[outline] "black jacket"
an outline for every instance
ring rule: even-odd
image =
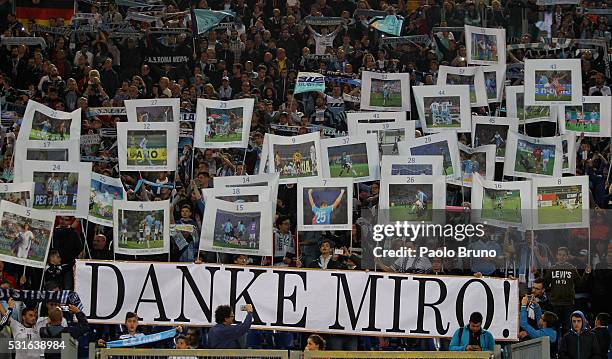
[[[559,359],[601,359],[600,347],[597,341],[596,335],[589,331],[583,331],[579,334],[572,330],[569,332],[561,339],[559,353]]]
[[[602,358],[606,358],[609,356],[607,355],[611,343],[611,339],[609,331],[606,327],[599,327],[592,330],[597,340],[600,350],[600,354]]]

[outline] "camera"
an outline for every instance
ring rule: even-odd
[[[246,305],[241,305],[240,308],[241,311],[247,311],[247,305],[245,304]]]
[[[343,253],[344,253],[342,249],[334,249],[334,255],[343,255]]]
[[[61,305],[60,308],[61,310],[66,312],[70,310],[68,305]]]

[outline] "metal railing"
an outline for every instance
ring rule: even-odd
[[[409,358],[432,359],[447,358],[460,359],[464,358],[475,359],[487,359],[491,358],[493,354],[489,352],[449,352],[427,351],[417,351],[413,352],[399,351],[392,352],[380,351],[371,351],[367,352],[361,351],[325,351],[313,352],[304,352],[303,359],[321,359],[344,358],[358,359],[379,358]]]
[[[125,358],[145,358],[149,359],[158,358],[162,358],[199,359],[214,359],[237,358],[262,359],[289,359],[288,351],[284,350],[243,350],[221,349],[186,349],[182,350],[174,349],[140,349],[118,348],[101,348],[98,352],[98,359]]]
[[[509,346],[509,357],[513,359],[535,359],[550,358],[550,343],[549,338],[546,336],[521,342],[513,344]]]
[[[71,336],[70,334],[66,333],[62,333],[61,338],[65,346],[61,352],[61,359],[73,359],[78,357],[78,341]]]

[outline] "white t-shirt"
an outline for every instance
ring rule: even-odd
[[[29,328],[25,327],[19,322],[15,320],[11,320],[10,324],[11,330],[13,334],[13,339],[16,341],[23,341],[26,343],[21,343],[27,345],[27,342],[31,341],[42,340],[39,333],[41,327],[46,326],[45,321],[41,326],[40,322],[36,323],[33,327]],[[18,350],[15,357],[17,359],[40,359],[41,355],[43,355],[43,350]]]
[[[327,47],[333,47],[333,42],[337,35],[337,33],[333,32],[326,35],[318,34],[319,33],[314,33],[315,47],[315,54],[318,55],[324,55]]]
[[[20,258],[27,258],[32,244],[32,241],[34,237],[33,233],[31,231],[27,231],[22,233],[21,234],[22,239],[17,251],[17,257]]]

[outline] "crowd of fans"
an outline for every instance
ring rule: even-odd
[[[511,0],[498,1],[426,0],[416,6],[402,1],[298,0],[164,0],[167,15],[157,15],[153,22],[128,17],[128,8],[109,2],[76,1],[80,11],[98,14],[82,24],[73,25],[74,32],[68,36],[28,30],[33,21],[17,19],[8,6],[1,7],[2,37],[41,36],[47,47],[22,45],[0,47],[0,95],[2,106],[2,181],[11,182],[15,143],[26,103],[31,99],[63,112],[82,108],[82,135],[101,135],[101,144],[81,147],[84,160],[92,161],[94,172],[121,179],[131,200],[172,199],[173,222],[197,226],[193,233],[176,232],[190,244],[179,252],[173,239],[170,256],[139,257],[148,260],[269,265],[356,270],[365,268],[361,243],[369,240],[371,211],[378,207],[378,182],[360,184],[353,206],[355,215],[352,232],[302,232],[296,242],[296,187],[280,185],[276,212],[273,258],[253,258],[198,251],[203,211],[200,189],[213,187],[215,177],[254,174],[259,166],[264,134],[296,135],[328,127],[340,134],[346,130],[346,112],[359,110],[359,79],[362,71],[409,72],[411,86],[436,84],[439,65],[467,66],[463,31],[434,28],[472,26],[505,27],[508,44],[550,43],[549,38],[602,39],[609,47],[584,48],[576,43],[565,49],[527,48],[508,51],[508,65],[521,64],[524,59],[557,58],[581,59],[584,96],[610,96],[611,29],[608,16],[588,13],[588,9],[606,9],[609,1],[584,1],[577,5],[537,5],[535,1]],[[594,353],[603,358],[609,347],[608,327],[612,277],[612,235],[604,213],[610,202],[610,138],[581,137],[577,162],[577,174],[589,175],[592,208],[602,209],[593,216],[588,251],[586,230],[521,232],[490,227],[480,246],[498,250],[499,258],[465,263],[437,259],[401,265],[380,262],[378,268],[396,272],[513,277],[521,279],[523,293],[531,293],[522,300],[520,340],[548,335],[562,358],[578,358],[577,351],[588,351],[581,338],[588,335]],[[118,115],[95,115],[90,108],[123,106],[125,99],[180,98],[181,113],[195,113],[197,98],[220,99],[255,98],[248,149],[194,149],[189,143],[180,147],[178,171],[170,173],[118,173],[114,132],[116,122],[126,120]],[[156,347],[197,348],[239,346],[238,342],[226,338],[224,333],[247,333],[246,348],[369,350],[450,350],[475,350],[489,346],[489,339],[480,339],[482,317],[476,313],[452,340],[382,338],[335,335],[324,336],[254,330],[215,328],[233,323],[231,308],[221,308],[213,328],[181,328],[178,338],[156,343]],[[0,288],[73,289],[73,266],[77,258],[134,260],[133,256],[113,254],[113,229],[70,217],[58,217],[47,268],[43,271],[0,262]],[[123,326],[86,324],[86,319],[74,305],[62,311],[58,303],[45,303],[39,316],[31,303],[7,301],[0,306],[4,319],[0,337],[29,338],[56,336],[63,330],[80,339],[82,354],[90,341],[102,346],[110,340],[157,332],[159,328],[138,326],[138,315],[129,314]],[[432,35],[431,41],[390,46],[381,44],[382,33],[368,26],[367,12],[356,10],[380,10],[405,17],[400,35]],[[234,11],[233,24],[195,36],[191,31],[167,35],[161,40],[151,28],[192,28],[192,8]],[[327,75],[327,93],[292,94],[298,71],[319,71]],[[189,62],[161,63],[146,60],[157,51],[177,48],[189,55]],[[345,17],[345,24],[327,27],[306,25],[303,20],[307,16]],[[470,198],[460,187],[448,185],[447,205],[464,205]],[[525,131],[551,137],[558,130],[554,122],[527,124]],[[546,276],[548,268],[572,269],[577,275],[560,284]],[[471,109],[478,115],[505,115],[504,102]],[[125,23],[138,35],[115,35],[108,24]],[[185,133],[193,132],[194,123],[187,120],[180,124]],[[65,19],[49,19],[49,26],[64,26]],[[520,76],[508,76],[507,84],[522,84]],[[501,181],[502,171],[498,164],[495,179]],[[77,30],[92,24],[95,32]],[[175,183],[174,187],[151,184]],[[464,134],[457,139],[470,143]],[[409,117],[419,119],[414,110]],[[142,178],[150,182],[137,185]]]

